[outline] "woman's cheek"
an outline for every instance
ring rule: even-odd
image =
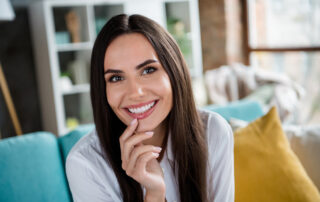
[[[172,94],[172,89],[169,77],[167,75],[163,75],[160,77],[159,78],[157,82],[155,82],[155,88],[157,88],[157,91],[160,92],[161,92],[161,94],[165,96],[170,96],[171,98]]]
[[[113,109],[117,106],[117,102],[118,98],[117,99],[118,94],[113,92],[115,92],[115,89],[111,86],[109,86],[106,88],[107,100],[112,109],[115,111],[115,109]]]
[[[112,109],[113,111],[120,120],[127,125],[130,123],[130,120],[126,120],[126,119],[121,108],[121,104],[123,100],[122,100],[124,96],[123,96],[125,92],[123,89],[118,86],[109,86],[106,90],[107,99],[108,103]]]

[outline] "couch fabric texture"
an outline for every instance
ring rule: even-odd
[[[26,134],[17,138],[14,137],[1,140],[0,145],[0,201],[7,202],[25,202],[30,201],[37,202],[55,202],[59,201],[63,202],[67,202],[71,201],[63,164],[57,139],[53,134],[44,132],[40,132],[32,134]]]
[[[86,125],[79,127],[68,134],[59,138],[48,132],[38,132],[17,137],[8,138],[0,141],[0,202],[71,202],[72,198],[65,173],[65,160],[68,153],[75,143],[83,136],[93,130],[93,125]]]

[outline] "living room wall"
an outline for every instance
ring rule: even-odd
[[[223,65],[228,65],[234,63],[242,63],[246,64],[245,51],[245,35],[243,27],[244,15],[242,1],[234,0],[199,0],[199,9],[201,29],[202,46],[203,66],[204,71],[217,68]]]

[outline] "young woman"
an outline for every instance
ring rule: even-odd
[[[79,202],[112,202],[173,201],[191,202],[212,201],[234,201],[234,190],[233,135],[229,125],[216,113],[197,110],[194,103],[189,73],[182,55],[176,43],[169,33],[152,20],[139,15],[119,15],[112,18],[103,28],[97,38],[93,48],[91,64],[91,97],[96,130],[83,138],[74,146],[68,156],[66,166],[67,175],[74,201]]]

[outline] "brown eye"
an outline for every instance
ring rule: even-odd
[[[113,83],[116,82],[123,80],[123,77],[117,75],[115,76],[111,76],[108,81]]]
[[[143,75],[148,74],[150,74],[156,71],[157,69],[153,67],[148,67],[144,69],[142,73]]]

